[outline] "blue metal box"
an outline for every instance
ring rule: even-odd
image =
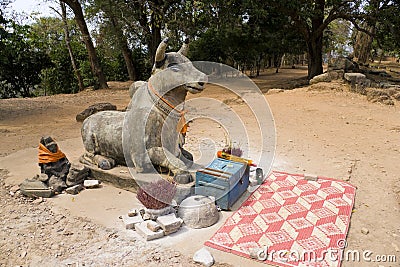
[[[222,209],[229,210],[238,199],[246,190],[249,184],[249,167],[244,163],[236,162],[219,158],[217,158],[210,164],[203,169],[198,170],[196,173],[196,181],[195,194],[215,197],[217,205]]]

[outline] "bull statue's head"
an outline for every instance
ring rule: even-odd
[[[153,87],[157,89],[162,94],[163,94],[173,89],[178,87],[192,93],[198,93],[203,91],[205,84],[208,80],[206,75],[194,67],[190,60],[186,57],[189,46],[188,40],[187,39],[178,52],[172,52],[166,53],[166,49],[168,44],[168,38],[165,38],[158,46],[155,57],[155,63],[153,67],[152,74],[149,80]]]

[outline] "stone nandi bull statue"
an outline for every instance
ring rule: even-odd
[[[113,165],[113,161],[118,164],[130,166],[134,165],[137,172],[147,172],[154,169],[154,165],[166,168],[173,172],[175,181],[179,183],[186,183],[191,181],[191,176],[187,169],[191,164],[193,159],[190,153],[183,149],[184,139],[185,134],[178,130],[184,127],[183,112],[175,107],[184,102],[188,91],[192,93],[198,93],[202,91],[207,80],[207,76],[195,68],[186,56],[188,48],[188,42],[184,43],[179,51],[166,53],[168,39],[166,38],[159,44],[155,57],[155,62],[151,76],[147,82],[140,82],[141,86],[136,88],[130,104],[126,112],[110,111],[99,112],[89,117],[83,122],[82,131],[82,138],[86,151],[81,160],[107,168]],[[99,165],[99,157],[103,163]]]

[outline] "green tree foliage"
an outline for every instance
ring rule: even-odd
[[[75,0],[60,0],[70,7],[74,14],[75,20],[77,25],[80,30],[82,35],[82,39],[85,44],[88,55],[88,57],[93,75],[94,79],[94,88],[97,89],[97,88],[106,89],[108,88],[107,81],[101,66],[98,58],[97,53],[88,28],[82,6],[81,1]]]
[[[126,63],[120,45],[115,43],[115,35],[108,33],[112,28],[107,27],[107,25],[103,24],[100,30],[99,34],[95,34],[94,37],[96,40],[97,46],[96,48],[101,59],[101,63],[106,74],[108,80],[126,81],[130,79],[129,74],[127,70]],[[145,80],[149,77],[151,69],[151,63],[146,52],[139,48],[134,48],[132,52],[129,48],[129,52],[131,55],[132,63],[135,67],[135,80]]]
[[[40,75],[41,71],[50,65],[50,61],[46,53],[37,48],[41,44],[30,38],[29,37],[31,33],[29,26],[22,26],[17,24],[11,20],[6,20],[1,13],[0,16],[0,98],[23,97],[27,97],[31,96],[40,83]]]
[[[129,46],[126,31],[124,33],[124,26],[125,24],[120,15],[118,10],[115,7],[115,2],[110,0],[91,0],[86,2],[86,13],[89,18],[96,21],[96,24],[99,25],[100,33],[100,38],[108,37],[107,40],[109,43],[109,47],[115,50],[119,50],[119,54],[121,54],[125,63],[126,70],[130,80],[137,80],[137,71],[135,68],[134,61],[131,48]],[[106,49],[108,47],[102,46]]]
[[[268,65],[278,67],[280,63],[280,60],[284,53],[299,54],[304,52],[305,43],[301,37],[294,31],[287,18],[279,15],[274,8],[267,6],[262,2],[230,2],[235,8],[229,9],[225,2],[217,1],[213,4],[210,12],[215,19],[199,37],[192,46],[191,54],[192,58],[199,60],[205,60],[221,62],[232,65],[241,69],[254,70],[258,75],[263,61]]]
[[[356,26],[356,30],[353,34],[354,54],[359,63],[366,63],[377,56],[381,57],[388,53],[395,56],[399,56],[400,40],[400,1],[384,0],[369,0],[364,3],[363,8],[365,12],[362,22],[361,27]]]
[[[360,18],[360,12],[361,0],[352,1],[342,0],[270,0],[265,3],[274,7],[280,15],[285,15],[299,34],[301,34],[305,41],[307,46],[308,60],[308,75],[309,79],[323,72],[323,62],[322,58],[323,46],[323,36],[325,31],[330,24],[337,19],[341,18],[356,23],[357,18]]]
[[[352,27],[350,22],[342,19],[339,19],[332,22],[327,28],[324,33],[324,52],[327,53],[328,58],[335,56],[341,55],[346,56],[350,53],[351,39],[351,27]]]
[[[161,40],[161,33],[168,21],[169,15],[176,6],[175,4],[176,0],[170,0],[166,1],[162,0],[154,0],[142,1],[136,0],[132,1],[116,0],[112,2],[112,7],[119,15],[119,23],[123,24],[122,28],[130,30],[126,31],[131,34],[135,40],[135,43],[145,44],[147,47],[148,57],[153,60],[156,49]],[[96,0],[97,3],[101,2],[105,2],[108,0]],[[125,37],[129,39],[129,35]]]
[[[141,42],[136,40],[137,36],[132,37],[132,31],[121,17],[118,16],[118,10],[114,8],[113,3],[108,0],[97,0],[88,2],[91,4],[86,10],[89,17],[99,28],[93,35],[97,45],[96,47],[101,58],[101,61],[108,79],[111,80],[139,80],[147,78],[150,72],[151,64]],[[131,37],[130,44],[127,37]]]
[[[40,40],[40,44],[37,48],[47,54],[51,61],[51,65],[42,70],[40,74],[41,82],[41,88],[44,94],[73,93],[78,91],[78,85],[71,63],[70,57],[64,40],[63,23],[61,19],[53,17],[43,17],[38,19],[35,23],[31,25],[32,31],[31,39]],[[71,19],[68,23],[69,23],[71,41],[71,45],[74,52],[84,80],[84,85],[88,86],[93,84],[93,76],[89,65],[89,69],[85,67],[88,65],[87,54],[85,47],[80,40],[80,33],[75,24]]]
[[[153,61],[156,48],[164,35],[170,37],[170,50],[177,50],[188,36],[191,40],[190,59],[220,62],[258,75],[262,66],[279,67],[282,57],[307,53],[309,66],[308,78],[322,73],[323,54],[331,55],[346,54],[349,45],[350,31],[356,29],[364,35],[370,31],[371,38],[354,38],[353,43],[354,47],[362,47],[366,55],[370,54],[371,41],[374,48],[390,52],[398,55],[400,48],[400,0],[369,0],[365,1],[329,0],[201,0],[192,1],[184,0],[135,0],[131,1],[119,0],[61,0],[73,8],[76,19],[66,21],[70,32],[72,50],[85,86],[98,84],[99,78],[92,75],[101,68],[106,76],[101,80],[144,80],[148,78]],[[58,18],[40,18],[28,26],[23,26],[5,18],[3,10],[10,0],[0,2],[0,97],[28,96],[39,90],[48,94],[77,92],[78,88],[65,40],[62,20]],[[89,44],[87,27],[82,36],[86,20],[90,21],[94,43],[91,53],[87,53]],[[100,64],[90,63],[87,55],[98,56]]]
[[[400,1],[382,1],[380,8],[379,14],[377,17],[376,35],[376,39],[378,42],[378,46],[382,49],[400,57]]]

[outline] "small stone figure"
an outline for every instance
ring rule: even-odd
[[[39,146],[39,164],[42,174],[46,174],[49,178],[48,183],[49,187],[52,187],[55,192],[60,192],[67,187],[65,182],[71,165],[64,153],[60,150],[57,144],[54,139],[49,136],[45,136],[41,138]]]

